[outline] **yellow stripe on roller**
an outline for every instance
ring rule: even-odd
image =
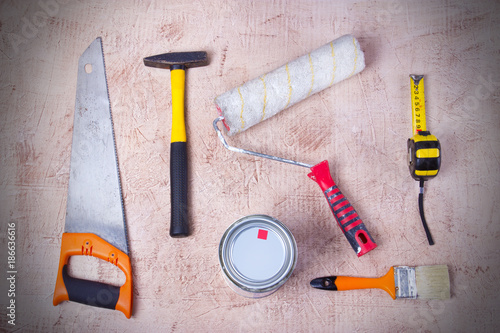
[[[355,41],[355,39],[353,36],[353,42],[355,55],[354,62],[354,67],[352,72],[349,76],[349,77],[353,75],[355,73],[357,65],[357,61],[358,55],[357,49]]]
[[[330,85],[330,86],[333,85],[335,77],[336,71],[336,61],[334,49],[333,42],[330,43],[331,49],[331,51],[333,63],[333,68],[332,79]]]
[[[292,88],[290,74],[288,66],[288,62],[285,66],[285,67],[287,74],[287,79],[289,90],[288,99],[287,103],[284,108],[285,109],[287,108],[291,100],[292,94]]]
[[[243,120],[244,104],[244,100],[240,90],[240,87],[237,88],[241,101],[241,110],[240,115],[241,125],[241,129],[244,129],[245,125],[244,118]]]
[[[261,121],[264,120],[265,116],[265,111],[267,103],[267,91],[266,87],[265,78],[266,75],[264,75],[260,78],[263,84],[264,90],[264,96],[263,105],[262,116]]]
[[[314,69],[312,61],[311,54],[308,54],[309,58],[310,67],[311,71],[311,86],[309,91],[307,95],[308,96],[310,96],[311,93],[313,88],[314,82]]]
[[[186,132],[185,125],[184,106],[185,84],[185,70],[179,69],[171,71],[171,78],[172,100],[172,119],[171,138],[171,142],[186,142]]]

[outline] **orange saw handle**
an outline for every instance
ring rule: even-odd
[[[132,277],[130,260],[127,254],[126,254],[96,235],[91,233],[63,233],[59,266],[53,301],[54,307],[63,301],[72,301],[88,305],[104,308],[115,309],[124,313],[127,318],[131,318],[132,302]],[[93,256],[111,263],[120,268],[126,276],[126,282],[120,287],[118,287],[94,281],[90,281],[69,276],[68,271],[68,267],[69,257],[78,255],[84,255]]]

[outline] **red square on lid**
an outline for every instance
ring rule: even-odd
[[[258,239],[260,239],[267,240],[268,232],[267,230],[259,229],[258,232]]]

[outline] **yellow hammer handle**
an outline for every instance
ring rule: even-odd
[[[185,69],[175,69],[171,71],[171,78],[172,100],[172,119],[171,138],[171,142],[186,142],[186,135],[185,122],[184,109],[185,87]]]
[[[411,87],[411,93],[412,115],[412,125],[414,134],[418,134],[421,131],[426,131],[425,99],[424,92],[424,79],[423,75],[410,75]]]

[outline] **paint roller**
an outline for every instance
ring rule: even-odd
[[[215,103],[220,116],[214,120],[213,125],[221,141],[226,148],[232,151],[305,167],[312,171],[307,175],[318,184],[326,197],[335,219],[358,257],[372,250],[377,246],[358,214],[334,182],[330,173],[328,161],[313,165],[242,149],[228,145],[218,126],[218,122],[223,122],[229,136],[239,133],[271,117],[279,112],[328,87],[362,71],[365,66],[364,55],[357,40],[352,35],[345,35],[264,75],[258,77],[222,94],[215,99]]]

